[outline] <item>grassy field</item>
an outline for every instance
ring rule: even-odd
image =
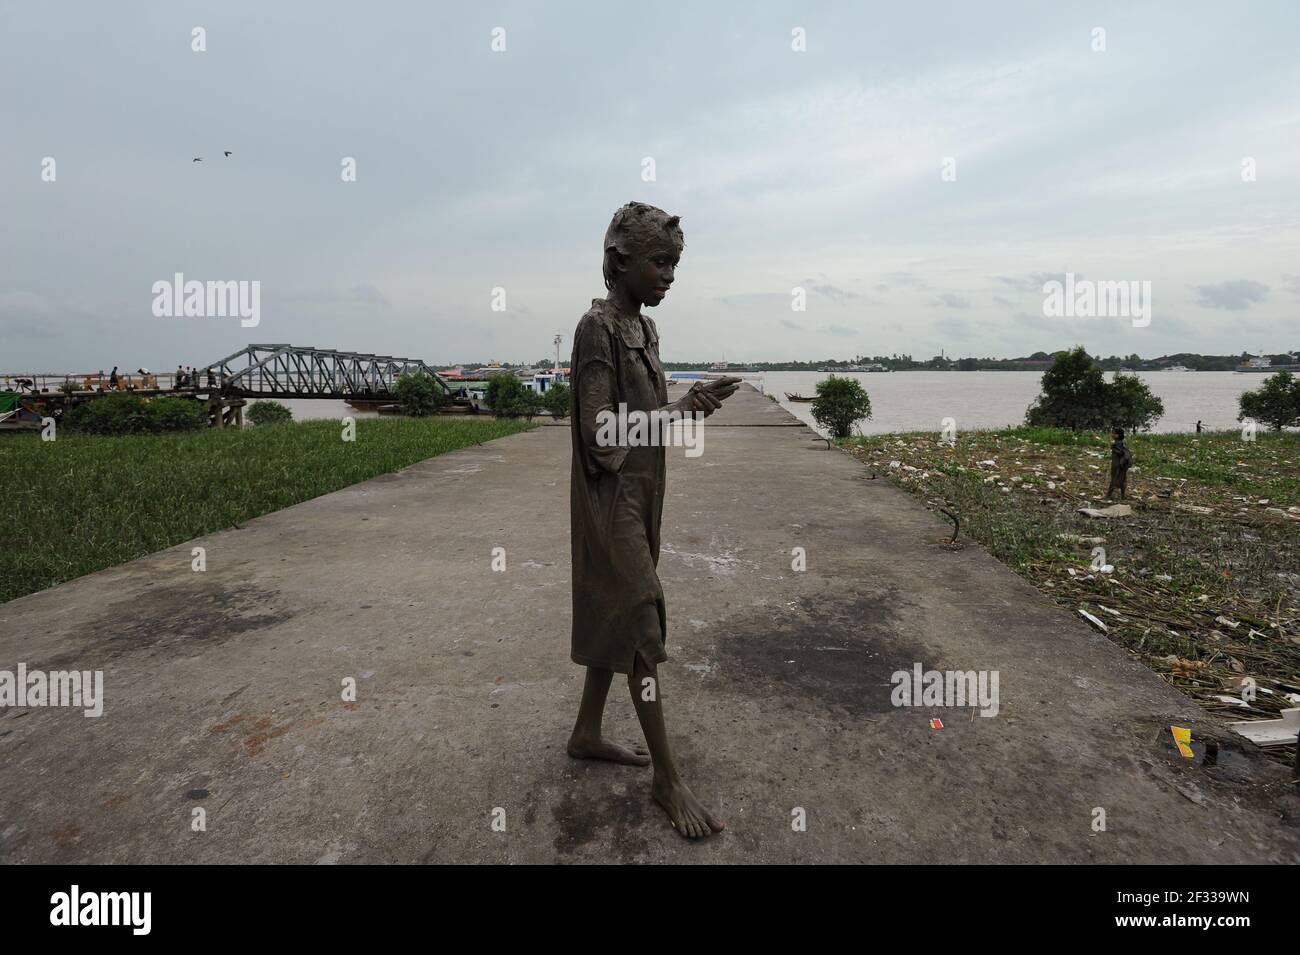
[[[427,419],[359,419],[354,443],[342,441],[339,421],[317,421],[237,430],[213,430],[154,436],[98,437],[61,434],[55,442],[43,442],[33,433],[0,434],[0,603],[111,566],[459,448],[529,429],[530,425],[505,420]]]
[[[1108,437],[1046,429],[1020,428],[964,434],[948,447],[933,432],[853,438],[842,444],[879,474],[960,517],[962,536],[974,539],[1073,613],[1083,609],[1105,624],[1109,637],[1203,704],[1235,719],[1276,718],[1279,709],[1300,705],[1286,694],[1300,694],[1300,435],[1260,433],[1255,442],[1243,442],[1239,433],[1136,435],[1127,440],[1135,460],[1127,485],[1133,517],[1096,520],[1077,513],[1080,507],[1104,507],[1109,473]],[[1260,689],[1252,706],[1240,702],[1243,677],[1254,677]]]

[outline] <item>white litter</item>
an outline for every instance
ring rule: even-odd
[[[1262,747],[1286,745],[1295,742],[1300,731],[1300,707],[1281,710],[1281,720],[1243,721],[1230,723],[1229,727]]]
[[[1079,609],[1079,613],[1093,625],[1103,633],[1108,633],[1108,627],[1104,622],[1086,611]]]

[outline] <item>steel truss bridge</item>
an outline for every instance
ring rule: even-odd
[[[215,376],[215,390],[226,397],[287,398],[380,399],[391,396],[396,381],[402,374],[423,372],[432,376],[446,393],[452,390],[438,373],[421,360],[303,347],[286,344],[251,344],[219,362],[196,369],[197,387],[201,390],[207,385],[209,368]]]

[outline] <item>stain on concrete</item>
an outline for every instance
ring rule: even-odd
[[[276,726],[272,717],[240,714],[223,723],[213,726],[209,732],[216,734],[223,734],[229,730],[236,729],[239,736],[242,750],[248,757],[256,757],[263,753],[268,742],[285,734],[293,728],[293,723],[286,723]]]
[[[228,583],[194,574],[194,580],[143,591],[107,605],[93,622],[69,636],[76,647],[40,663],[50,669],[66,666],[85,668],[127,653],[143,650],[176,650],[193,653],[208,645],[218,644],[243,634],[273,626],[293,617],[296,612],[281,605],[278,593],[245,583]]]
[[[80,842],[81,836],[81,828],[73,822],[67,822],[49,833],[55,844],[61,848],[69,848]]]
[[[823,707],[838,707],[853,717],[894,711],[890,698],[890,677],[896,670],[910,670],[914,662],[923,661],[929,668],[942,666],[937,652],[901,630],[898,611],[906,599],[892,590],[816,599],[804,597],[782,611],[767,607],[718,622],[720,664],[704,678],[721,692],[739,689],[748,695],[768,698],[775,694],[805,698]]]
[[[565,781],[565,789],[558,803],[552,805],[552,814],[558,830],[554,843],[555,852],[564,858],[573,856],[589,845],[596,844],[602,862],[610,861],[609,854],[616,851],[622,863],[636,862],[650,848],[642,833],[645,828],[647,810],[652,810],[667,828],[666,817],[658,807],[653,805],[646,780],[626,781],[621,786],[590,778],[595,774],[579,769],[577,781]]]

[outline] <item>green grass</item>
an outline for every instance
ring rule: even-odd
[[[0,434],[0,494],[0,603],[132,559],[453,450],[526,430],[532,425],[505,420],[413,419],[359,419],[354,443],[341,440],[342,426],[338,421],[316,421],[237,430],[208,430],[178,434],[101,437],[61,433],[56,441],[42,442],[35,433]]]
[[[1130,436],[1135,467],[1128,478],[1128,502],[1136,513],[1124,519],[1094,520],[1077,513],[1081,506],[1105,507],[1109,465],[1108,436],[1046,429],[1017,428],[966,432],[952,447],[941,445],[937,433],[879,435],[846,440],[840,444],[894,483],[960,516],[962,538],[976,541],[1070,611],[1085,610],[1107,623],[1110,637],[1204,705],[1240,719],[1273,715],[1290,704],[1284,694],[1300,691],[1300,522],[1286,515],[1300,507],[1300,433],[1260,433],[1248,443],[1236,432]],[[1244,675],[1273,691],[1247,711],[1218,698],[1238,695]],[[1089,565],[1094,547],[1102,546],[1112,573],[1095,573]]]

